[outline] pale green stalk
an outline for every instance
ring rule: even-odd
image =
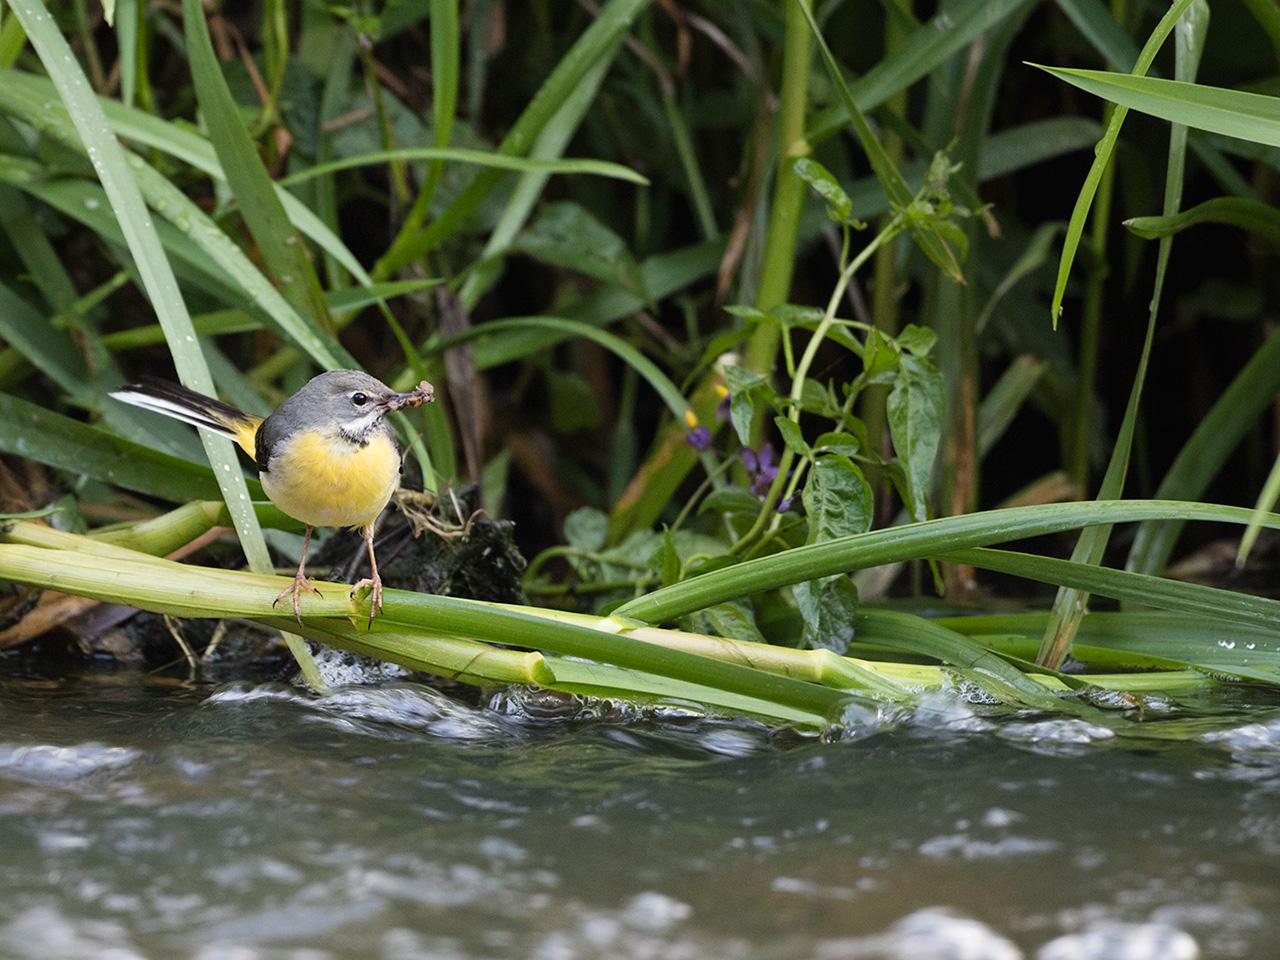
[[[802,8],[811,0],[782,0],[785,24],[782,75],[775,146],[776,161],[774,189],[765,241],[762,270],[756,298],[756,308],[766,312],[788,300],[794,267],[799,220],[806,189],[805,184],[790,170],[794,161],[808,155],[810,148],[805,135],[806,108],[810,65],[812,57],[812,35]],[[766,377],[772,371],[780,337],[778,325],[770,320],[757,325],[746,347],[746,364]]]

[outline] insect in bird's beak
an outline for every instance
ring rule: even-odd
[[[423,380],[412,391],[392,393],[383,403],[383,405],[390,413],[407,407],[417,407],[434,400],[434,387],[427,381]]]

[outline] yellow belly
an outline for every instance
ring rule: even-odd
[[[392,439],[384,433],[377,433],[363,448],[336,437],[308,432],[283,441],[273,452],[268,471],[261,474],[263,488],[273,503],[291,517],[311,526],[356,527],[372,523],[386,506],[399,485],[400,455]]]

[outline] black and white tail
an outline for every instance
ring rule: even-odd
[[[147,376],[110,394],[116,399],[221,434],[235,441],[252,456],[254,452],[256,433],[262,419],[246,413],[233,406],[191,390],[183,386]]]

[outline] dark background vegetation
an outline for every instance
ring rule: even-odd
[[[660,92],[666,82],[689,129],[721,239],[750,208],[745,250],[718,293],[715,276],[704,277],[615,328],[682,382],[708,338],[735,323],[721,307],[751,301],[758,281],[761,238],[775,175],[772,107],[779,79],[784,7],[774,3],[670,3],[650,5],[631,30],[636,50],[623,49],[566,154],[619,161],[650,177],[649,189],[590,177],[552,177],[542,200],[576,202],[621,237],[637,260],[703,241]],[[456,434],[478,429],[487,461],[506,449],[512,456],[506,499],[489,509],[517,519],[518,539],[529,554],[560,539],[565,514],[584,503],[607,510],[642,460],[665,414],[660,401],[641,386],[630,410],[621,402],[622,363],[591,344],[566,343],[484,372],[479,423],[454,423]],[[1273,250],[1233,228],[1206,226],[1181,234],[1176,240],[1128,492],[1149,496],[1191,431],[1276,322]],[[427,3],[339,7],[286,3],[291,52],[280,96],[281,117],[255,131],[270,170],[279,175],[314,162],[324,53],[345,19],[367,30],[378,86],[400,147],[428,143],[432,92]],[[1048,374],[982,465],[976,506],[990,507],[1068,463],[1079,378],[1080,280],[1098,255],[1084,249],[1059,329],[1051,331],[1047,304],[1056,265],[1056,243],[1042,264],[1003,299],[978,347],[981,388],[988,388],[1016,355],[1027,351],[1049,362]],[[1168,125],[1134,114],[1123,130],[1103,260],[1106,270],[1088,470],[1080,496],[1093,496],[1133,377],[1150,295],[1155,245],[1125,233],[1124,218],[1160,212]],[[527,3],[473,0],[462,5],[462,64],[456,144],[496,144],[593,16],[587,5],[561,0]],[[974,222],[965,296],[980,307],[1040,224],[1067,219],[1092,155],[1085,144],[976,186],[990,218]],[[991,131],[1062,116],[1102,117],[1103,105],[1023,62],[1103,67],[1103,59],[1055,4],[1038,2],[1012,15],[1026,18],[1001,60]],[[556,311],[598,288],[598,281],[513,253],[498,282],[467,317],[467,323]],[[1200,78],[1204,83],[1269,88],[1276,82],[1276,51],[1244,5],[1216,4]],[[338,175],[339,224],[344,241],[368,265],[384,251],[404,210],[393,198],[385,166],[372,166]],[[192,119],[195,109],[176,9],[161,3],[150,8],[150,80],[155,113]],[[857,77],[885,58],[886,6],[867,0],[820,4],[823,28],[837,56]],[[241,57],[249,51],[262,72],[264,9],[256,4],[210,6],[227,77],[250,117],[261,104]],[[1202,499],[1252,504],[1275,451],[1275,418],[1265,418],[1252,429]],[[954,100],[972,50],[967,47],[894,103],[872,112],[884,130],[929,127],[928,113]],[[820,307],[836,276],[819,201],[810,196],[801,227],[790,301]],[[499,188],[468,225],[421,265],[427,274],[453,278],[470,265],[505,197]],[[371,371],[389,378],[404,366],[397,344],[373,310],[345,333],[344,342]],[[368,83],[358,61],[335,150],[340,155],[379,148]],[[931,322],[925,299],[937,272],[903,240],[898,323]],[[105,279],[114,268],[97,239],[68,226],[55,237],[82,291]],[[815,156],[847,184],[871,173],[855,138],[843,133],[816,146]],[[109,73],[116,49],[114,34],[90,3],[87,31],[74,29],[75,6],[58,10],[82,58],[89,41]],[[439,302],[425,294],[392,305],[415,341],[425,340],[440,326]],[[1274,157],[1261,150],[1231,160],[1264,201],[1274,196]],[[150,310],[140,293],[129,287],[110,300],[103,328],[127,327]],[[1112,12],[1139,44],[1164,6],[1121,2]],[[226,339],[223,347],[246,369],[275,349],[269,334]],[[1184,207],[1223,191],[1193,157],[1189,162]],[[162,158],[162,168],[211,207],[216,202],[207,181]],[[809,83],[811,116],[836,98],[816,58]],[[434,208],[441,209],[474,172],[451,166]],[[128,359],[128,369],[155,372],[167,364],[163,346]],[[906,159],[949,146],[936,122]],[[48,399],[49,385],[36,375],[4,387]],[[832,351],[817,366],[823,376],[840,377],[849,360]],[[0,270],[11,276],[22,272],[13,248],[0,239]],[[917,3],[912,12],[923,22],[947,7]],[[727,38],[720,44],[689,18],[702,18]],[[855,281],[865,302],[873,295],[869,271]],[[1156,62],[1166,76],[1173,72],[1168,49]],[[232,213],[223,223],[248,244]],[[618,443],[620,426],[634,439]]]

